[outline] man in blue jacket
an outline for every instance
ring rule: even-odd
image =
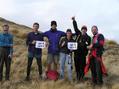
[[[43,41],[43,35],[42,34],[38,32],[39,26],[39,24],[37,23],[35,23],[33,24],[33,28],[32,32],[28,33],[26,43],[28,47],[28,58],[27,73],[26,80],[29,81],[30,79],[30,72],[33,59],[35,57],[37,61],[38,69],[39,73],[39,77],[41,80],[42,76],[42,62],[41,58],[42,54],[42,49],[41,48],[37,48],[35,47],[36,43],[36,41]]]
[[[56,21],[51,21],[51,29],[50,30],[45,32],[44,35],[45,36],[47,37],[49,41],[48,54],[47,61],[48,65],[47,69],[48,67],[48,70],[51,70],[51,64],[54,63],[55,69],[53,70],[57,70],[57,65],[59,62],[59,41],[61,37],[61,36],[65,35],[65,33],[61,31],[57,30],[57,25]]]
[[[3,67],[5,62],[6,70],[5,80],[9,80],[10,70],[11,61],[13,53],[13,35],[9,33],[9,25],[8,24],[4,24],[3,27],[3,31],[4,32],[0,33],[0,81],[2,81],[3,77]]]

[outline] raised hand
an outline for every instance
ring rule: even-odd
[[[65,45],[65,41],[64,40],[61,46],[63,47]]]
[[[75,16],[74,16],[70,19],[75,20]]]
[[[34,40],[33,39],[32,44],[35,44],[37,42]]]

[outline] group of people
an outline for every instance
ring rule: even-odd
[[[107,73],[104,65],[102,61],[102,55],[104,50],[103,45],[104,47],[104,42],[105,40],[103,35],[98,33],[98,27],[93,25],[91,29],[93,36],[91,41],[91,37],[87,34],[87,26],[82,26],[81,30],[78,29],[77,23],[74,16],[73,18],[72,16],[73,25],[75,33],[74,32],[73,34],[71,29],[67,29],[66,32],[60,31],[57,28],[57,22],[55,21],[51,21],[51,26],[50,30],[43,33],[38,32],[39,26],[38,22],[33,24],[32,32],[28,33],[26,40],[26,44],[28,47],[28,57],[27,72],[26,79],[28,82],[31,78],[30,77],[31,68],[33,59],[36,58],[38,67],[39,74],[39,78],[42,79],[43,76],[41,75],[43,74],[42,69],[42,49],[40,48],[36,48],[36,42],[39,41],[44,41],[44,37],[47,37],[48,39],[48,45],[46,42],[46,46],[48,46],[47,63],[47,71],[52,70],[51,65],[54,64],[54,70],[59,72],[59,79],[64,79],[65,75],[65,63],[67,67],[68,77],[69,81],[73,81],[72,74],[73,64],[73,60],[74,58],[74,62],[76,74],[76,78],[77,82],[78,82],[84,79],[84,78],[90,67],[92,76],[92,82],[95,84],[103,84],[103,74],[106,75]],[[10,32],[9,34],[9,26],[8,24],[4,24],[3,27],[3,31],[4,32],[0,33],[0,81],[2,81],[3,77],[3,66],[5,62],[6,70],[6,77],[5,75],[6,80],[9,80],[10,70],[11,61],[13,53],[13,36]],[[77,49],[73,50],[69,49],[68,44],[68,43],[72,43],[71,42],[77,43]],[[87,56],[88,56],[88,60],[86,61]]]

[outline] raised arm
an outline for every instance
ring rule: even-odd
[[[81,35],[81,32],[78,28],[77,23],[75,19],[75,17],[72,17],[73,22],[73,26],[76,34],[79,35]]]

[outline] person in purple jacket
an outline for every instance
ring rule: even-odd
[[[38,69],[39,73],[39,77],[41,80],[42,76],[42,63],[41,59],[42,53],[42,49],[41,48],[37,48],[35,47],[36,41],[43,41],[43,37],[42,33],[40,33],[38,32],[39,26],[39,24],[38,23],[34,23],[33,26],[32,32],[28,33],[26,43],[28,47],[28,58],[27,73],[26,80],[29,81],[30,79],[30,72],[33,59],[35,57],[37,61]]]
[[[57,68],[59,61],[59,41],[62,35],[63,36],[66,34],[64,32],[57,30],[57,22],[55,21],[51,21],[51,29],[50,30],[45,32],[44,35],[44,36],[48,38],[49,42],[48,51],[47,63],[47,67],[48,69],[46,70],[51,70],[51,64],[54,63],[54,70],[57,70]]]

